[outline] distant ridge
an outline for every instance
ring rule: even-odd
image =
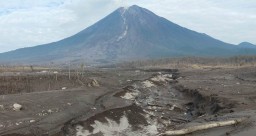
[[[256,49],[256,45],[253,44],[248,42],[243,42],[238,45],[238,46],[242,48],[247,48]]]
[[[256,50],[252,49],[250,50],[242,49],[238,46],[232,45],[213,38],[205,34],[196,32],[185,28],[156,15],[152,12],[144,8],[134,5],[133,6],[126,8],[121,7],[93,25],[70,37],[59,41],[34,47],[24,48],[0,54],[0,63],[24,63],[43,64],[52,62],[57,63],[78,62],[76,63],[84,62],[88,64],[92,64],[113,63],[121,61],[169,57],[196,56],[217,57],[221,57],[239,55],[256,55]]]

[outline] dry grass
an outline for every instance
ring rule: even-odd
[[[123,63],[117,64],[118,67],[129,68],[169,68],[182,69],[187,68],[198,69],[217,68],[234,68],[251,67],[255,67],[256,65],[256,56],[236,56],[238,57],[224,58],[202,58],[196,57],[176,58],[168,58],[164,59],[150,60],[136,61]]]

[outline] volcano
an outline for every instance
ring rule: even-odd
[[[237,46],[220,41],[211,37],[206,34],[187,29],[159,16],[144,8],[135,5],[127,8],[121,7],[93,25],[72,36],[56,42],[32,47],[24,48],[0,54],[0,62],[8,63],[33,63],[38,64],[54,62],[55,63],[80,62],[93,63],[110,63],[133,60],[146,59],[151,59],[167,57],[198,56],[209,57],[224,56],[245,55],[256,54],[256,50],[242,50]]]

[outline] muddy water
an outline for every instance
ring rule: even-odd
[[[208,102],[201,96],[190,90],[185,90],[184,88],[176,86],[176,76],[173,75],[176,73],[170,73],[166,72],[164,73],[158,73],[154,74],[151,78],[140,81],[134,81],[131,85],[124,87],[122,91],[116,93],[111,96],[113,98],[119,98],[123,101],[129,101],[129,104],[119,108],[107,109],[102,112],[84,120],[81,120],[67,124],[63,129],[64,135],[88,136],[93,135],[97,135],[110,136],[115,135],[132,136],[136,135],[149,136],[153,136],[159,134],[167,129],[174,128],[178,125],[189,122],[198,116],[211,113],[205,110],[211,105],[214,105],[214,102],[210,101]],[[217,107],[210,107],[209,109],[214,109]],[[194,94],[197,97],[193,97]]]

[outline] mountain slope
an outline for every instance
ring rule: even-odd
[[[252,50],[241,50],[235,46],[215,39],[205,34],[196,32],[180,26],[158,16],[146,9],[134,5],[128,8],[120,8],[90,27],[89,27],[75,35],[57,42],[33,47],[20,49],[5,53],[0,54],[0,62],[13,62],[36,63],[45,63],[52,62],[63,63],[71,61],[76,61],[78,62],[83,61],[88,63],[115,62],[125,60],[130,60],[150,58],[170,57],[177,56],[227,56],[247,54],[255,54],[256,51]]]
[[[243,42],[238,45],[241,49],[242,48],[255,49],[256,49],[256,45],[253,44],[248,42]]]

